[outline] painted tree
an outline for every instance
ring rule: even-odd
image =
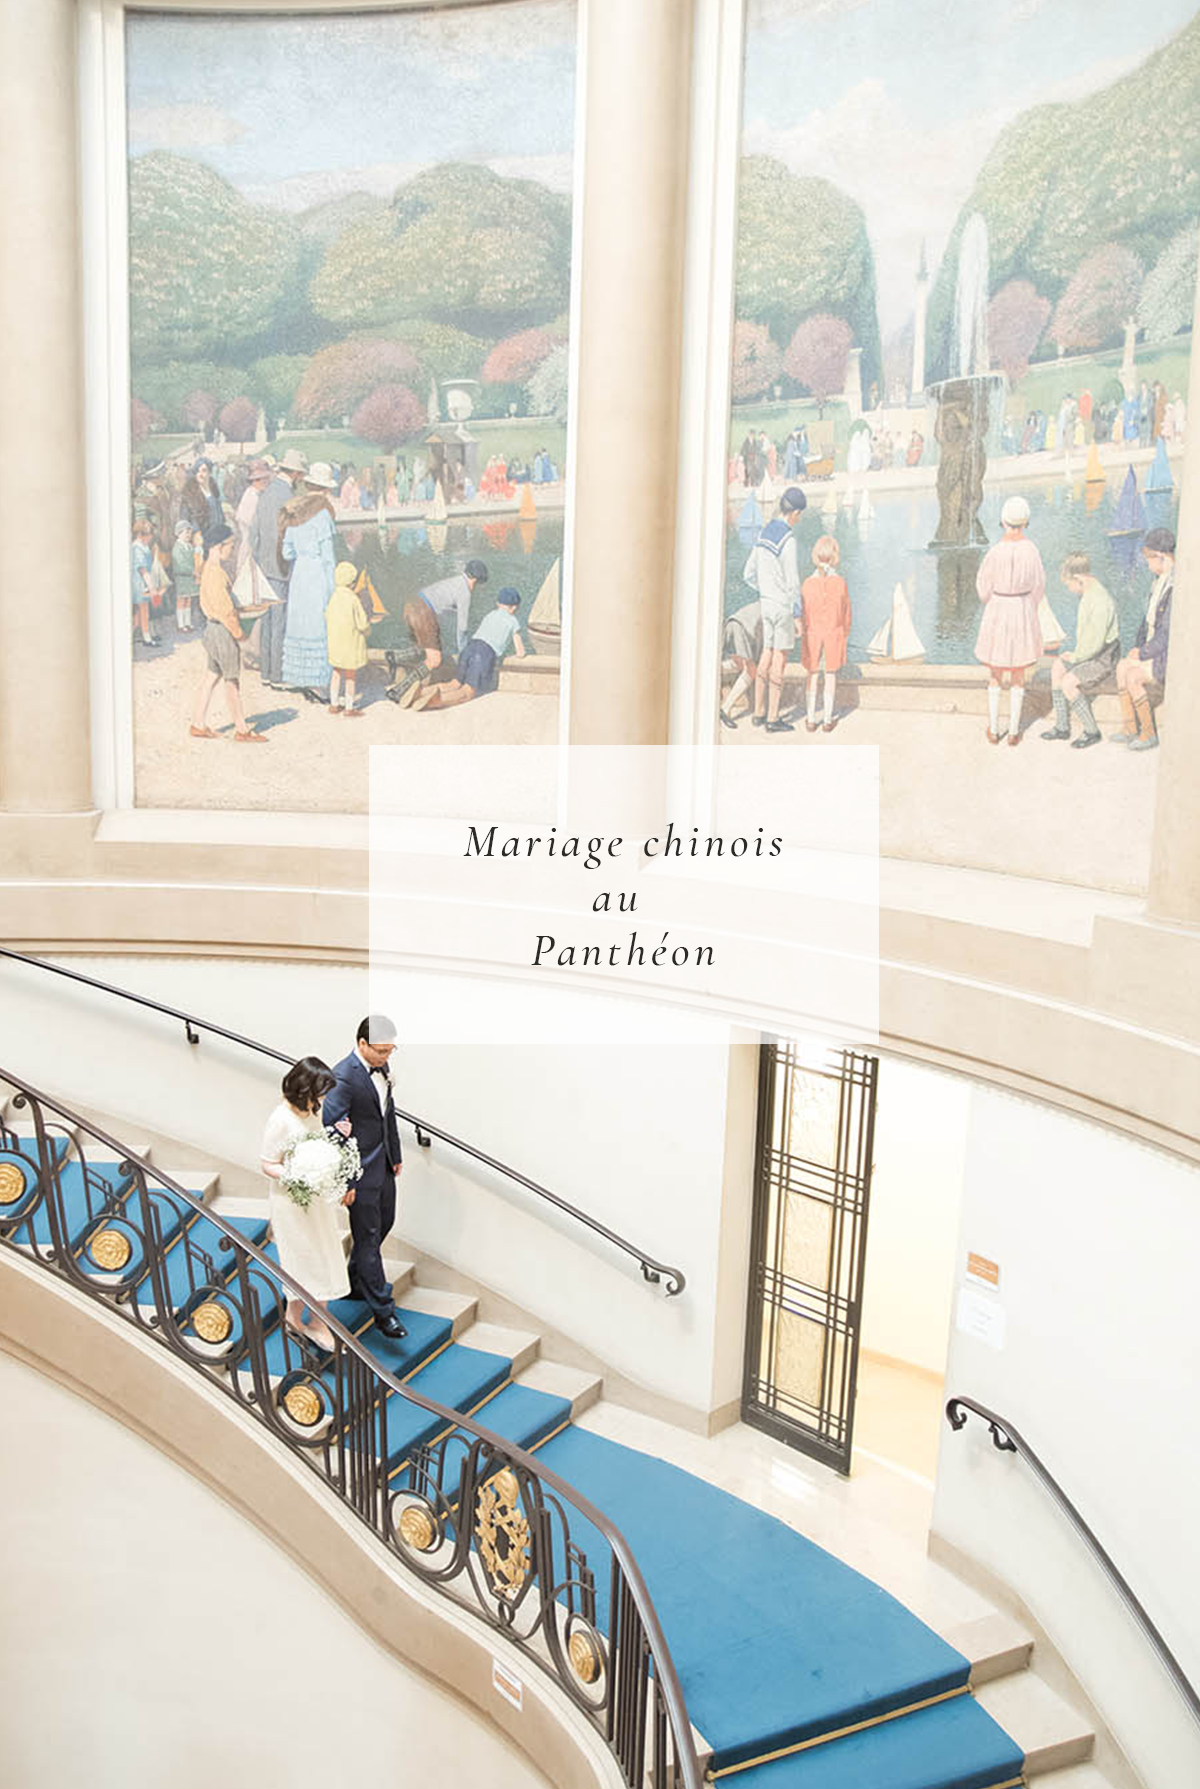
[[[738,320],[734,327],[732,379],[732,395],[735,402],[752,400],[761,397],[782,372],[783,353],[765,324]]]
[[[285,214],[249,204],[230,183],[202,162],[157,151],[133,159],[129,174],[130,248],[129,278],[131,342],[135,359],[160,360],[196,358],[235,351],[239,344],[267,336],[295,290],[300,241],[294,223]]]
[[[1135,316],[1143,280],[1143,265],[1131,251],[1117,243],[1108,243],[1091,253],[1078,268],[1058,303],[1050,327],[1050,335],[1060,349],[1094,349],[1120,335],[1127,321]]]
[[[783,360],[785,373],[808,390],[822,408],[825,402],[843,389],[849,352],[854,342],[850,328],[843,318],[827,313],[818,313],[802,321],[793,335]]]
[[[412,349],[402,342],[359,337],[325,347],[310,359],[296,390],[293,407],[297,420],[306,424],[341,421],[373,390],[383,384],[403,382],[419,374],[419,362]]]
[[[1200,248],[1200,224],[1193,222],[1174,236],[1147,276],[1138,304],[1137,322],[1149,340],[1163,340],[1191,326],[1198,274],[1198,252]]]
[[[1139,65],[1114,82],[1075,101],[1035,105],[1012,121],[997,137],[962,208],[938,270],[927,313],[930,363],[935,375],[948,370],[959,243],[968,217],[979,211],[988,226],[992,289],[1012,278],[1028,279],[1055,304],[1084,259],[1099,245],[1119,242],[1146,267],[1154,265],[1173,236],[1195,219],[1200,178],[1200,18],[1200,13]],[[1170,120],[1170,128],[1156,128],[1148,119]]]
[[[787,345],[801,321],[816,311],[844,317],[863,352],[862,372],[865,385],[880,379],[882,366],[873,256],[862,208],[835,184],[820,178],[796,175],[775,158],[759,155],[743,158],[741,166],[737,255],[737,312],[743,320],[766,323],[776,343]]]
[[[134,362],[132,384],[138,395],[164,416],[168,425],[177,428],[193,428],[205,426],[204,422],[188,422],[183,413],[187,400],[196,392],[207,394],[213,401],[213,416],[219,406],[250,387],[245,368],[204,361],[173,361],[158,363]]]
[[[222,407],[217,418],[217,426],[228,441],[244,444],[253,440],[257,432],[258,406],[247,396],[240,394]]]
[[[536,415],[551,416],[560,423],[566,422],[568,410],[569,382],[569,356],[566,344],[553,349],[536,370],[526,387],[530,412]]]
[[[480,165],[449,162],[428,169],[397,190],[385,214],[365,213],[337,235],[326,250],[309,289],[314,311],[342,328],[382,327],[413,317],[431,317],[492,338],[550,319],[567,304],[570,261],[570,207],[567,199],[532,181],[503,177]]]
[[[262,358],[252,363],[248,370],[246,390],[263,408],[269,421],[274,422],[279,418],[290,414],[300,383],[309,364],[309,356],[281,354]]]
[[[480,376],[485,385],[501,384],[524,386],[539,366],[562,338],[547,328],[531,328],[506,337],[495,345],[484,361]]]
[[[131,401],[130,410],[130,420],[131,438],[134,445],[140,445],[151,432],[161,430],[164,425],[164,418],[140,397],[134,396]]]
[[[182,402],[179,415],[186,426],[196,429],[206,429],[215,422],[218,406],[218,399],[209,391],[198,387],[189,392]]]
[[[426,424],[425,408],[411,389],[401,384],[389,383],[380,386],[365,397],[354,410],[351,420],[351,428],[355,434],[387,451],[391,451],[402,442],[420,432]]]
[[[1008,280],[989,302],[987,314],[988,341],[992,364],[1006,374],[1011,384],[1016,384],[1026,373],[1033,350],[1042,338],[1052,306],[1028,280]]]

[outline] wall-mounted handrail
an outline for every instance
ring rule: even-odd
[[[453,1134],[397,1106],[397,1115],[413,1128],[421,1145],[433,1137],[540,1198],[638,1262],[645,1280],[653,1284],[663,1283],[667,1296],[677,1296],[687,1286],[684,1270],[661,1262],[628,1239],[546,1187]],[[296,1058],[214,1022],[86,974],[7,947],[0,947],[0,955],[130,1002],[184,1024],[188,1043],[198,1045],[202,1033],[207,1033],[289,1066]]]
[[[485,1596],[475,1576],[475,1556],[485,1549],[472,1519],[508,1468],[518,1488],[530,1487],[527,1533],[541,1607],[529,1634],[541,1632],[556,1676],[602,1728],[633,1789],[639,1789],[647,1768],[676,1789],[702,1789],[702,1778],[683,1693],[654,1604],[629,1544],[614,1523],[584,1495],[529,1453],[468,1415],[439,1404],[398,1379],[327,1308],[323,1314],[335,1339],[333,1357],[323,1358],[284,1325],[288,1298],[314,1304],[304,1287],[221,1215],[92,1122],[1,1066],[0,1081],[33,1118],[36,1164],[28,1153],[29,1143],[0,1118],[0,1148],[10,1165],[24,1161],[36,1172],[33,1186],[0,1204],[0,1242],[58,1275],[163,1344],[254,1411],[274,1435],[313,1466],[320,1446],[326,1483],[402,1558],[435,1587],[467,1575],[491,1622],[517,1640],[515,1591],[489,1577]],[[201,1268],[190,1298],[170,1289],[165,1257],[173,1247],[192,1253],[187,1229],[163,1231],[162,1195],[219,1230],[236,1266],[218,1279]],[[87,1237],[118,1225],[141,1245],[123,1281],[120,1264],[105,1260],[100,1277],[84,1268],[82,1245],[68,1221],[61,1169],[73,1159],[81,1170]],[[386,1454],[386,1396],[393,1393],[437,1418],[442,1430],[435,1441],[411,1447],[408,1484],[393,1492]],[[553,1500],[576,1510],[603,1537],[613,1560],[609,1635],[595,1630],[594,1570],[571,1540],[564,1510],[556,1551]],[[200,1298],[234,1304],[241,1321],[240,1338],[231,1322],[232,1352],[221,1358],[185,1337],[181,1312]],[[328,1403],[323,1437],[307,1443],[279,1420],[289,1384],[322,1391]],[[81,1135],[108,1150],[131,1189],[121,1196],[87,1160]],[[406,1493],[436,1534],[437,1546],[409,1538],[395,1504]],[[463,1434],[472,1438],[456,1483],[448,1485],[447,1444]],[[435,1553],[454,1536],[452,1560],[422,1569],[421,1554]],[[57,1149],[46,1128],[47,1112],[66,1133],[67,1153]],[[44,1208],[50,1241],[35,1241],[32,1226],[36,1211]],[[266,1349],[272,1335],[282,1338],[283,1360],[269,1364]],[[603,1684],[603,1699],[588,1701],[586,1685]],[[274,1302],[265,1321],[261,1309],[264,1290]],[[242,1369],[249,1367],[253,1390],[241,1389]]]
[[[1008,1420],[968,1397],[955,1396],[948,1401],[945,1413],[952,1428],[957,1431],[964,1427],[969,1413],[973,1413],[988,1424],[993,1444],[997,1450],[1016,1453],[1023,1458],[1080,1535],[1109,1578],[1184,1699],[1193,1718],[1200,1724],[1200,1697],[1146,1609],[1086,1520],[1030,1445]]]

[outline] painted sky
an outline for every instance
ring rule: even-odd
[[[576,11],[574,0],[523,0],[520,4],[463,9],[441,14],[210,17],[131,13],[127,25],[127,74],[130,152],[165,149],[203,159],[251,198],[297,209],[356,189],[389,197],[397,185],[434,161],[480,160],[501,173],[537,178],[558,191],[570,190],[573,128]]]
[[[1192,19],[1196,0],[749,0],[743,142],[748,151],[773,154],[798,172],[825,176],[848,192],[864,209],[876,259],[881,327],[886,338],[910,315],[914,275],[923,238],[934,269],[953,224],[1000,129],[1032,104],[1080,99],[1135,67]]]

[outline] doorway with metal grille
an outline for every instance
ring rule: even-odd
[[[761,1046],[749,1299],[742,1406],[743,1419],[845,1473],[850,1471],[879,1059],[853,1050],[774,1038]]]

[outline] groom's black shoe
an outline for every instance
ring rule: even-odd
[[[401,1323],[396,1313],[394,1311],[385,1317],[375,1319],[375,1326],[383,1335],[392,1339],[400,1339],[406,1337],[408,1332]]]

